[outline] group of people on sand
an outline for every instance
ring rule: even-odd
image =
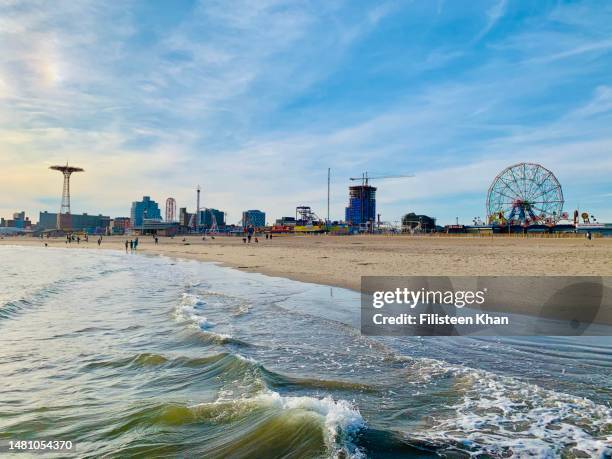
[[[254,225],[250,225],[244,230],[245,236],[242,241],[246,244],[249,244],[253,241],[259,244],[259,240],[256,235]],[[133,252],[138,249],[139,240],[137,236],[135,239],[125,240],[125,250],[127,254],[129,251]],[[66,244],[74,242],[80,244],[81,240],[80,236],[72,234],[66,235]],[[96,241],[99,247],[103,240],[103,236],[101,234]],[[272,239],[273,235],[265,232],[265,239]],[[153,238],[156,245],[160,242],[156,234]],[[83,240],[88,243],[88,237],[85,233]],[[211,235],[210,238],[214,240],[216,238]],[[206,241],[206,235],[201,238]],[[183,242],[185,242],[186,238],[183,238]]]
[[[72,244],[70,243],[75,242],[80,245],[81,239],[82,238],[78,235],[72,234],[68,234],[67,236],[66,234],[66,239],[65,243],[68,244]],[[97,240],[97,245],[100,246],[102,242],[104,236],[100,235]],[[86,233],[83,238],[84,242],[88,242],[88,236]],[[46,242],[44,246],[47,246]],[[41,234],[41,238],[42,240],[42,236]]]
[[[243,243],[248,243],[250,244],[253,238],[255,243],[259,243],[258,237],[256,236],[255,235],[255,229],[253,225],[249,225],[245,230],[245,237],[243,237]],[[268,239],[272,239],[272,234],[265,233],[265,238]]]
[[[127,254],[128,249],[133,252],[137,249],[139,242],[138,236],[134,240],[125,240],[125,248]],[[72,234],[66,236],[66,244],[74,242],[80,245],[81,240],[80,236]],[[100,246],[103,240],[103,236],[101,234],[97,240],[97,245]],[[155,244],[158,244],[158,237],[154,235],[154,240]],[[88,242],[88,237],[85,233],[83,241]],[[46,242],[44,246],[47,246]]]
[[[81,240],[80,236],[73,234],[68,234],[66,237],[66,244],[68,244],[76,241],[78,245],[79,243],[80,245]],[[88,242],[88,236],[86,233],[83,238],[84,242]],[[42,240],[42,236],[41,234],[41,238]]]
[[[138,237],[134,238],[136,239],[130,240],[128,241],[127,239],[125,242],[125,246],[126,254],[128,251],[128,247],[132,252],[136,250],[138,246]]]

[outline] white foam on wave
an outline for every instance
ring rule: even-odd
[[[200,307],[205,305],[206,303],[203,299],[196,295],[188,293],[183,293],[182,296],[182,303],[189,305],[193,307]]]
[[[236,356],[239,360],[246,362],[247,362],[256,366],[261,366],[259,362],[253,358],[248,356],[243,355],[238,353],[232,355]]]
[[[221,314],[225,317],[239,315],[243,315],[249,312],[250,303],[244,300],[219,293],[211,291],[204,291],[198,295],[191,293],[182,293],[181,298],[175,308],[175,316],[178,321],[188,321],[202,330],[208,330],[217,326],[217,322],[211,320],[207,317],[203,315],[203,311],[208,311],[212,314]],[[230,338],[230,335],[220,335],[219,338]],[[220,318],[221,323],[225,323],[224,318]],[[233,311],[235,307],[238,311]],[[203,299],[200,295],[204,295]]]
[[[219,397],[215,402],[198,404],[190,407],[194,411],[204,408],[217,408],[217,419],[228,419],[243,416],[257,408],[271,409],[278,412],[293,412],[300,416],[306,415],[315,417],[321,424],[324,440],[331,457],[338,458],[365,459],[366,455],[354,444],[356,435],[367,425],[356,407],[351,403],[343,399],[335,400],[330,397],[320,398],[305,396],[283,396],[276,392],[269,390],[248,397],[234,398],[235,390],[226,390],[219,393]],[[246,360],[253,362],[250,358],[242,357]]]
[[[192,320],[199,326],[199,328],[203,330],[213,328],[216,324],[205,317],[201,316],[200,316],[195,315],[191,316]]]
[[[188,293],[183,293],[181,299],[176,308],[175,313],[177,320],[182,321],[189,321],[202,330],[207,330],[213,328],[216,324],[201,314],[201,311],[207,303],[203,299],[196,295]]]
[[[355,458],[361,458],[366,456],[353,444],[356,434],[365,427],[365,422],[358,410],[349,402],[345,400],[335,400],[330,397],[320,398],[305,396],[281,396],[278,392],[268,391],[257,396],[256,400],[260,403],[271,406],[281,410],[302,410],[313,413],[320,417],[323,423],[326,445],[335,457],[341,456]]]
[[[579,451],[591,457],[605,457],[609,452],[608,447],[612,442],[612,435],[607,434],[607,428],[612,422],[612,409],[584,398],[555,392],[523,381],[482,371],[447,365],[445,371],[453,373],[464,394],[462,401],[451,407],[455,415],[445,418],[437,418],[433,426],[428,426],[427,430],[413,435],[430,441],[453,442],[470,448],[473,452],[495,455],[511,451],[514,457],[556,457]],[[439,365],[433,365],[433,374],[440,372]]]

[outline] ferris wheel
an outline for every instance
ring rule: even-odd
[[[488,191],[486,206],[487,215],[490,223],[507,224],[525,224],[537,223],[552,224],[558,221],[561,217],[564,200],[561,186],[557,179],[551,171],[538,164],[532,163],[520,163],[508,167],[496,176]]]

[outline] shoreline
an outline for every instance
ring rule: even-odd
[[[174,238],[160,238],[157,246],[149,236],[140,236],[137,253],[159,254],[177,258],[213,262],[243,271],[360,291],[361,276],[463,276],[502,275],[511,276],[612,276],[612,238],[598,238],[590,241],[580,238],[500,238],[478,237],[471,238],[412,236],[325,236],[282,236],[269,240],[261,237],[259,243],[244,244],[239,237],[216,236],[214,240],[207,236],[205,241],[201,236],[178,236]],[[125,250],[126,236],[105,236],[99,248],[93,235],[88,242],[66,244],[63,238],[38,239],[26,236],[0,238],[0,245],[15,245],[41,247],[46,243],[51,247]]]
[[[257,243],[245,244],[240,237],[216,236],[214,240],[207,236],[205,241],[199,236],[160,238],[157,246],[151,237],[139,237],[139,245],[135,253],[166,256],[171,258],[209,262],[238,270],[309,283],[342,288],[360,292],[362,276],[612,276],[612,238],[605,238],[590,240],[571,238],[548,239],[532,238],[435,238],[420,236],[365,236],[281,236],[270,240],[262,239]],[[63,238],[42,239],[20,236],[0,239],[0,245],[43,247],[45,243],[50,247],[74,249],[98,249],[95,236],[88,242],[67,244]],[[126,237],[106,236],[99,249],[125,252]],[[601,310],[598,322],[612,324],[612,310]],[[528,314],[532,311],[513,310],[507,312]]]

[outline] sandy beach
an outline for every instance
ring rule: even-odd
[[[588,241],[584,238],[492,237],[372,236],[324,236],[280,236],[268,241],[261,236],[258,243],[244,244],[242,238],[218,236],[214,239],[194,236],[167,238],[159,238],[159,245],[149,236],[139,237],[138,252],[164,255],[179,258],[218,262],[237,269],[296,280],[360,290],[360,276],[373,275],[579,275],[612,276],[612,238],[599,238]],[[29,237],[5,237],[0,243],[39,246],[79,248],[97,248],[96,238],[92,236],[88,242],[66,244],[63,238],[41,240]],[[125,250],[125,237],[104,237],[100,249]]]

